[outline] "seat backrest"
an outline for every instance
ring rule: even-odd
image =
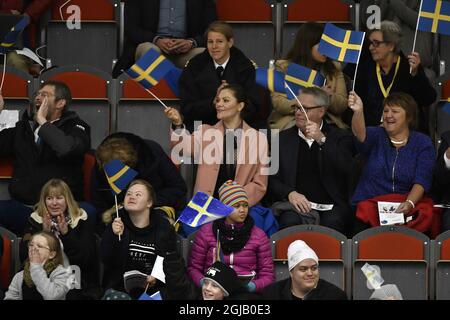
[[[84,155],[83,169],[83,183],[84,187],[83,189],[84,199],[89,202],[91,200],[90,185],[92,170],[95,164],[96,160],[95,161],[94,151],[91,152]]]
[[[429,256],[429,249],[428,245],[430,240],[426,235],[412,229],[406,227],[388,226],[381,226],[368,229],[354,236],[353,241],[353,259],[376,260],[428,260]]]
[[[303,22],[310,21],[314,22],[318,21],[331,22],[350,22],[350,12],[349,5],[344,3],[340,0],[316,0],[314,1],[295,1],[288,5],[288,16],[287,21],[292,22]]]
[[[2,93],[7,109],[14,110],[24,110],[29,104],[29,99],[32,95],[35,90],[34,80],[32,76],[20,70],[14,68],[7,65],[3,84]],[[3,76],[3,68],[0,68],[0,80]]]
[[[117,115],[117,131],[124,131],[133,133],[140,136],[145,139],[150,139],[158,142],[166,153],[170,155],[169,148],[169,142],[170,122],[164,114],[164,107],[149,93],[141,87],[138,83],[131,79],[126,74],[122,74],[117,80],[117,96],[118,100]],[[167,105],[173,107],[177,107],[179,103],[178,99],[167,84],[164,79],[155,86],[149,89]]]
[[[72,0],[69,2],[66,0],[57,0],[53,6],[52,13],[52,20],[66,20],[71,16],[72,12],[69,7],[74,5],[79,7],[81,12],[81,21],[109,21],[115,19],[115,11],[117,7],[121,0],[94,0],[96,1],[88,0]]]
[[[437,245],[435,255],[437,261],[442,260],[450,261],[450,231],[446,231],[438,236],[435,240],[435,244]]]
[[[405,300],[420,300],[429,299],[430,258],[430,239],[425,235],[413,229],[400,226],[378,226],[363,231],[354,236],[352,240],[353,253],[352,257],[353,261],[353,270],[352,287],[353,299],[360,300],[369,299],[373,292],[367,285],[367,279],[362,270],[366,263],[374,266],[378,266],[385,284],[396,284]]]
[[[3,246],[3,253],[0,259],[0,286],[3,290],[7,289],[13,277],[18,270],[19,265],[18,246],[18,240],[17,236],[8,230],[0,226],[0,237],[2,238]]]
[[[0,157],[0,177],[1,179],[6,178],[10,178],[12,177],[13,169],[13,158],[11,157]]]
[[[283,229],[274,234],[269,238],[272,246],[273,259],[287,259],[287,249],[292,242],[296,240],[303,240],[314,250],[320,259],[340,259],[344,260],[344,248],[347,240],[346,237],[335,230],[323,226],[313,225],[298,225]]]
[[[218,16],[218,20],[230,22],[248,22],[252,21],[265,22],[272,22],[271,13],[271,9],[269,5],[266,1],[256,0],[216,0],[216,9]]]

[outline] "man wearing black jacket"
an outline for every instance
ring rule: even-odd
[[[349,200],[355,180],[354,176],[355,167],[353,141],[351,134],[344,130],[331,126],[322,120],[329,103],[329,97],[322,89],[311,87],[302,89],[299,99],[308,115],[308,120],[299,106],[295,114],[296,126],[281,132],[279,138],[279,169],[277,173],[269,177],[269,193],[273,201],[280,201],[289,202],[291,208],[281,212],[279,219],[280,229],[303,223],[302,216],[307,217],[315,211],[314,215],[318,214],[320,218],[320,224],[337,230],[345,234],[351,227],[351,211]]]
[[[126,0],[124,12],[125,18],[125,43],[123,52],[112,73],[114,78],[120,75],[121,71],[130,67],[135,62],[135,54],[137,59],[153,46],[172,59],[180,68],[184,67],[186,61],[203,50],[204,44],[203,34],[208,25],[216,19],[215,0]]]
[[[76,200],[83,200],[83,178],[82,167],[85,153],[90,149],[90,127],[74,112],[67,110],[71,100],[71,94],[69,89],[64,83],[56,81],[47,81],[42,84],[35,97],[33,103],[14,128],[5,129],[0,132],[0,156],[10,156],[14,157],[13,168],[13,175],[9,185],[9,190],[12,200],[0,201],[0,224],[20,236],[33,206],[38,201],[41,188],[50,178],[58,178],[63,180],[69,185]],[[3,99],[0,94],[0,113],[4,106]]]

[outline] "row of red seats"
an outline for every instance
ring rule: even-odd
[[[298,0],[288,5],[288,16],[287,21],[291,22],[308,21],[323,21],[346,22],[350,21],[349,9],[348,4],[344,4],[339,0],[317,0],[313,2],[306,0]],[[219,20],[234,22],[248,21],[261,22],[272,22],[271,9],[268,3],[264,0],[216,0],[217,11]],[[73,0],[69,3],[65,0],[57,0],[52,11],[52,20],[61,20],[60,8],[62,7],[63,11],[63,17],[65,20],[69,16],[64,9],[71,5],[76,5],[80,7],[82,21],[111,21],[115,20],[115,9],[119,5],[119,1],[99,0],[94,1],[88,0]]]

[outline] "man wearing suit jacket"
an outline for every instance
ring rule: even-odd
[[[121,71],[128,68],[151,48],[156,49],[173,61],[178,67],[183,68],[188,60],[205,49],[203,35],[208,25],[216,19],[216,8],[214,0],[126,0],[124,13],[125,25],[125,42],[123,52],[113,71],[113,77],[120,75]]]
[[[329,105],[329,96],[321,89],[313,87],[302,89],[299,99],[307,113],[309,121],[300,107],[297,108],[295,114],[296,126],[281,132],[279,138],[280,165],[278,173],[269,177],[269,191],[274,201],[289,201],[293,209],[283,211],[279,216],[280,229],[303,223],[302,215],[312,215],[315,210],[320,217],[320,224],[337,230],[345,234],[350,231],[352,222],[352,213],[349,202],[354,182],[354,170],[356,166],[354,158],[353,140],[352,135],[348,132],[330,125],[322,120]]]
[[[442,135],[440,147],[439,146],[437,161],[435,170],[434,191],[435,192],[439,202],[449,204],[450,202],[450,131],[445,131]],[[448,209],[444,209],[442,216],[442,223],[441,230],[442,232],[450,230],[450,209],[446,208]]]

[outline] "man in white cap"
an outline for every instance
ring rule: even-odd
[[[277,300],[348,300],[345,292],[336,286],[324,280],[319,278],[319,260],[315,252],[302,240],[296,240],[289,245],[288,250],[288,265],[290,273],[290,278],[284,279],[270,285],[263,290],[262,294],[264,299]]]

